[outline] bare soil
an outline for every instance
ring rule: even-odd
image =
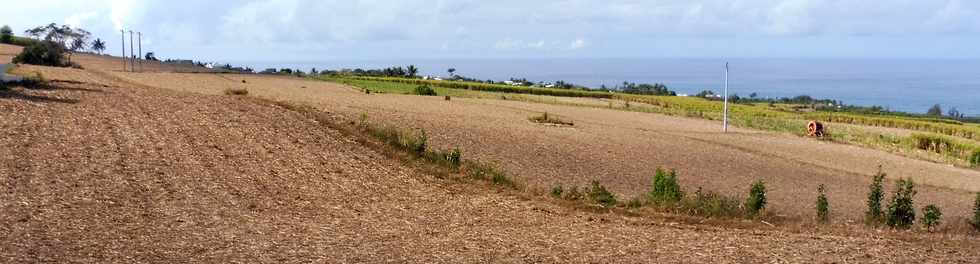
[[[354,119],[364,113],[374,122],[386,122],[426,130],[433,145],[439,149],[462,148],[464,156],[496,164],[533,186],[548,188],[555,185],[583,185],[596,178],[622,197],[641,195],[648,190],[653,172],[658,167],[679,170],[681,184],[692,193],[697,187],[743,197],[753,181],[760,179],[767,181],[772,213],[809,222],[813,216],[817,185],[827,185],[835,221],[841,223],[858,223],[862,220],[868,184],[880,164],[891,180],[908,177],[920,184],[917,207],[929,204],[940,205],[952,229],[966,228],[963,220],[972,214],[973,193],[980,190],[980,171],[909,158],[881,151],[782,134],[742,129],[726,134],[720,132],[720,122],[598,108],[565,106],[501,100],[456,98],[450,101],[434,97],[382,94],[365,94],[355,89],[336,84],[292,78],[249,75],[231,75],[160,73],[112,73],[126,80],[161,88],[207,94],[222,94],[225,89],[246,88],[252,96],[307,104]],[[576,124],[572,127],[554,127],[530,122],[528,118],[545,112]]]
[[[646,189],[649,174],[630,171],[662,166],[679,168],[685,185],[726,186],[741,192],[744,171],[771,180],[773,204],[781,212],[793,212],[787,190],[797,190],[809,200],[808,188],[791,186],[814,176],[834,187],[865,181],[866,168],[842,169],[846,165],[784,157],[798,144],[835,150],[849,147],[751,131],[727,135],[711,134],[714,123],[624,112],[593,113],[594,109],[547,106],[501,101],[454,99],[450,102],[408,96],[364,95],[337,85],[283,78],[225,75],[124,74],[88,67],[84,70],[23,66],[18,71],[39,71],[52,80],[52,87],[41,89],[16,88],[0,93],[0,255],[0,262],[576,262],[580,263],[691,262],[757,263],[766,262],[856,262],[977,263],[979,241],[970,235],[897,233],[857,229],[841,232],[762,227],[746,228],[680,223],[664,218],[580,211],[539,197],[525,197],[479,185],[442,180],[361,145],[352,139],[298,113],[238,96],[208,95],[147,87],[141,83],[191,91],[200,79],[213,83],[196,91],[219,94],[227,87],[240,87],[244,77],[251,95],[299,101],[304,95],[340,118],[365,111],[373,118],[429,129],[438,147],[463,146],[465,155],[499,163],[533,184],[583,181],[595,175],[621,192]],[[528,113],[543,109],[574,120],[575,128],[547,127],[527,122]],[[961,189],[929,187],[919,191],[923,200],[945,201],[966,193]],[[931,166],[853,147],[854,152],[897,163],[889,170],[902,171],[900,166]],[[757,154],[759,143],[772,150]],[[951,169],[938,177],[952,177]]]

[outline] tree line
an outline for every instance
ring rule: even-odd
[[[51,66],[72,66],[71,58],[74,53],[91,50],[101,54],[105,49],[105,42],[98,38],[89,42],[92,36],[90,32],[81,28],[73,27],[66,25],[59,25],[55,23],[28,29],[23,32],[29,39],[19,39],[14,36],[13,31],[9,26],[0,27],[0,42],[27,46],[24,50],[13,59],[13,63],[21,63]]]

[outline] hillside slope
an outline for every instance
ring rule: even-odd
[[[574,210],[544,200],[515,197],[486,187],[441,180],[390,159],[344,135],[298,113],[243,98],[182,93],[136,85],[97,71],[24,66],[25,70],[43,71],[53,86],[43,89],[16,89],[0,92],[0,212],[0,262],[447,262],[731,262],[950,262],[976,263],[980,258],[977,240],[926,235],[913,238],[870,232],[838,235],[765,229],[743,229],[674,223],[664,219],[632,217]]]

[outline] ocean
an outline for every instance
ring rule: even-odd
[[[940,104],[945,112],[952,107],[969,116],[980,116],[980,60],[880,59],[727,59],[730,66],[729,93],[745,97],[754,92],[760,97],[790,97],[800,95],[840,100],[849,105],[871,106],[878,105],[888,109],[922,114],[934,104]],[[271,67],[280,68],[296,68],[307,71],[311,69],[376,68],[414,64],[420,68],[421,75],[448,76],[447,68],[456,68],[456,74],[483,80],[490,79],[498,81],[514,78],[525,78],[531,81],[553,82],[559,80],[590,87],[621,85],[625,81],[639,83],[664,83],[672,90],[682,94],[694,94],[702,90],[721,92],[724,86],[725,60],[719,59],[479,59],[407,60],[346,60],[315,62],[238,62],[233,64],[250,66],[258,70]]]

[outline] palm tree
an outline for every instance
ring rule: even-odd
[[[101,55],[102,55],[102,53],[105,49],[105,42],[98,38],[92,42],[91,46],[92,50],[96,51],[97,52]]]
[[[407,66],[407,73],[408,77],[413,78],[418,74],[418,68],[414,65],[411,65]]]

